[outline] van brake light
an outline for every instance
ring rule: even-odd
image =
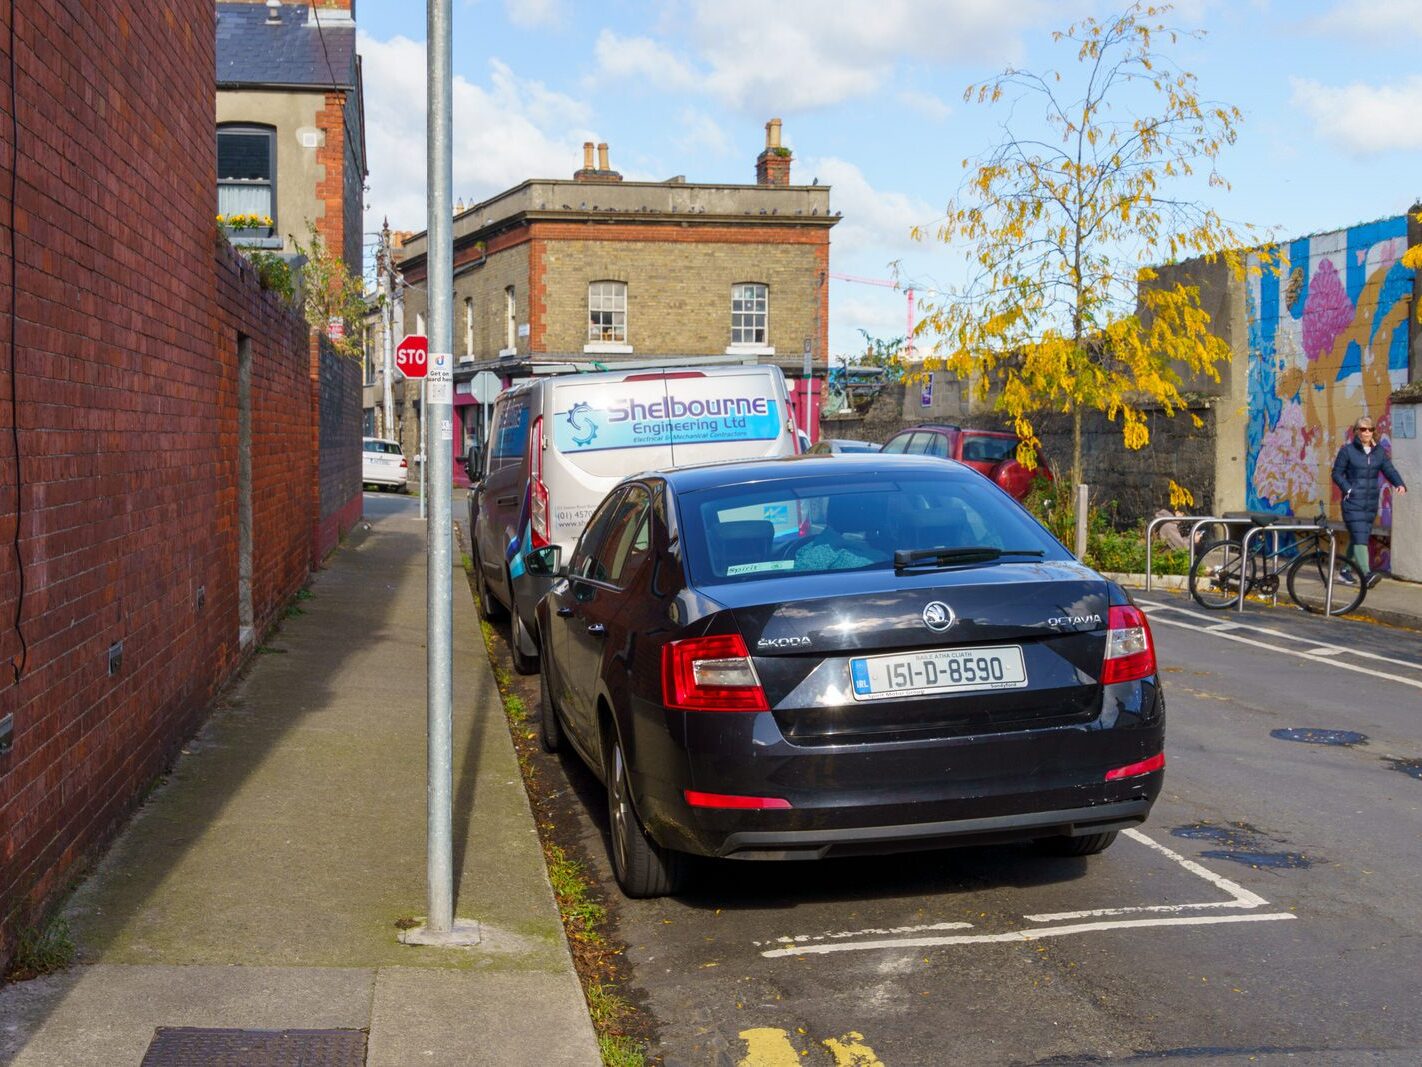
[[[542,478],[543,470],[543,441],[542,437],[543,417],[539,416],[533,422],[529,435],[530,465],[530,525],[532,548],[544,547],[551,543],[549,523],[550,511],[549,495]]]

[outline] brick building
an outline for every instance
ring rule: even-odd
[[[213,113],[215,28],[212,0],[173,0],[158,14],[147,0],[110,0],[102,5],[33,0],[5,8],[0,44],[0,971],[21,930],[34,926],[162,772],[326,549],[360,516],[359,369],[310,333],[301,315],[258,284],[252,267],[215,232],[216,150]]]
[[[367,174],[360,58],[356,51],[355,0],[319,0],[311,4],[267,4],[265,0],[223,0],[217,3],[217,69],[218,214],[251,213],[272,217],[273,226],[245,232],[235,238],[239,244],[291,253],[295,239],[309,244],[308,224],[314,223],[326,246],[339,252],[353,276],[362,273],[363,188]]]
[[[493,367],[506,377],[527,372],[533,364],[592,364],[698,356],[729,356],[801,366],[806,344],[821,361],[827,345],[829,236],[838,216],[831,213],[829,185],[791,185],[792,153],[781,144],[779,119],[768,122],[766,145],[756,161],[754,185],[699,184],[677,177],[664,182],[627,182],[609,165],[607,145],[585,145],[583,165],[570,180],[532,179],[457,214],[453,226],[453,335],[457,456],[477,432],[478,408],[468,390],[477,369]],[[416,233],[395,252],[407,283],[404,326],[412,332],[423,324],[426,237]],[[402,422],[406,454],[416,455],[414,419]]]

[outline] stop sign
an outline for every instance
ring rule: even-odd
[[[406,336],[400,341],[395,353],[395,366],[408,378],[426,378],[428,369],[428,338],[424,335],[412,334]]]

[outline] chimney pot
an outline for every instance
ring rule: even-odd
[[[598,143],[597,149],[598,155],[598,169],[605,172],[610,170],[608,158],[608,143]]]
[[[591,171],[594,167],[594,146],[593,142],[585,142],[583,146],[584,156],[583,169]]]
[[[766,148],[777,148],[781,146],[781,136],[782,120],[779,118],[774,118],[766,124]]]

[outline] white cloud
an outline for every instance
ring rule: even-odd
[[[503,62],[491,59],[488,85],[479,85],[457,76],[453,85],[453,198],[475,203],[531,177],[570,177],[581,161],[581,143],[599,139],[587,129],[591,113],[586,103],[550,90],[539,82],[521,79]],[[357,43],[363,59],[371,217],[368,222],[374,230],[387,215],[394,229],[426,229],[426,45],[401,37],[381,42],[362,32]]]
[[[1412,75],[1394,83],[1377,86],[1355,83],[1344,86],[1328,86],[1308,79],[1292,78],[1292,101],[1313,119],[1318,135],[1360,155],[1371,155],[1393,150],[1422,148],[1422,128],[1415,119],[1422,106],[1422,75]]]
[[[795,164],[802,168],[799,182],[809,176],[831,186],[831,210],[842,212],[842,221],[830,231],[833,253],[858,256],[869,250],[884,252],[883,260],[894,258],[891,254],[921,247],[909,236],[912,226],[929,224],[940,213],[923,201],[904,193],[879,191],[873,188],[862,172],[855,164],[831,156]]]
[[[680,118],[683,133],[676,140],[676,146],[684,155],[691,156],[707,155],[724,157],[730,154],[731,146],[726,134],[710,116],[692,109],[683,109]]]
[[[536,28],[555,27],[567,19],[563,0],[505,0],[505,9],[508,20],[514,25],[525,28]]]
[[[819,0],[783,0],[773,5],[760,0],[690,0],[689,49],[697,55],[695,61],[650,38],[621,39],[604,31],[595,50],[600,73],[609,77],[644,77],[661,88],[704,91],[731,106],[757,113],[793,111],[826,106],[874,92],[889,80],[897,64],[908,59],[939,63],[960,58],[992,64],[1010,61],[1021,52],[1017,34],[1028,26],[1060,17],[1060,11],[1042,0],[1021,0],[1004,6],[996,0],[880,0],[826,5]]]
[[[941,122],[951,115],[953,109],[940,98],[933,94],[910,90],[903,90],[898,95],[899,101],[910,109],[935,122]]]
[[[695,72],[687,62],[678,57],[669,49],[648,37],[622,37],[605,28],[599,35],[594,47],[594,53],[600,75],[607,78],[624,79],[644,79],[657,88],[678,91],[693,91],[701,86],[703,78]]]
[[[1373,40],[1394,40],[1400,36],[1422,36],[1422,0],[1370,0],[1365,5],[1348,0],[1336,4],[1326,12],[1305,24],[1309,29],[1323,36],[1345,35]]]

